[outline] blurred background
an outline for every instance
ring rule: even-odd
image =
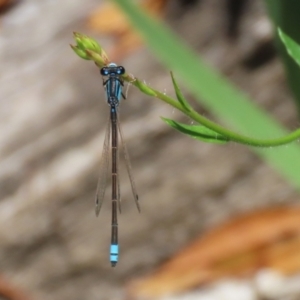
[[[122,213],[119,217],[120,260],[116,268],[111,269],[109,259],[111,209],[109,185],[99,219],[94,216],[94,201],[108,109],[98,68],[92,63],[81,59],[75,55],[69,46],[73,30],[89,35],[98,40],[112,60],[154,88],[174,97],[169,71],[163,66],[129,29],[124,31],[122,17],[117,9],[108,6],[108,1],[9,0],[0,2],[0,123],[0,291],[1,299],[62,299],[124,299],[129,296],[134,299],[139,295],[132,282],[149,274],[156,274],[171,259],[176,260],[176,254],[189,256],[189,251],[179,252],[191,243],[199,240],[201,249],[206,246],[221,250],[224,246],[218,236],[212,241],[203,240],[213,228],[227,228],[230,236],[245,243],[248,232],[259,234],[266,226],[268,234],[264,235],[263,247],[276,247],[276,239],[270,243],[270,236],[276,232],[291,232],[298,242],[300,214],[297,207],[298,193],[281,175],[245,146],[232,143],[221,145],[200,143],[168,128],[159,118],[163,116],[189,123],[190,120],[161,101],[146,96],[133,87],[129,88],[127,100],[122,103],[120,115],[124,134],[131,160],[142,211],[138,213],[134,203],[124,164],[120,166],[122,205]],[[210,65],[220,72],[291,131],[299,126],[296,105],[286,82],[284,70],[273,43],[273,30],[263,2],[259,0],[222,0],[176,1],[144,1],[145,7],[166,23]],[[264,265],[256,263],[244,272],[229,271],[186,286],[179,291],[186,294],[197,287],[197,299],[222,299],[257,299],[288,299],[284,296],[300,297],[300,291],[294,288],[284,294],[266,292],[253,282],[262,276],[271,291],[285,280],[281,275],[258,275]],[[213,115],[198,103],[179,82],[186,95],[199,113],[213,120]],[[231,282],[221,288],[216,288],[217,282],[230,278]],[[251,222],[238,233],[231,233],[242,225],[244,220]],[[239,255],[251,250],[244,249],[230,252]],[[208,289],[219,289],[221,294],[209,293]],[[300,269],[295,268],[287,275],[294,276]],[[238,220],[228,227],[229,220]],[[298,254],[298,243],[293,253]],[[258,223],[266,218],[268,222]],[[172,294],[172,287],[167,293]]]

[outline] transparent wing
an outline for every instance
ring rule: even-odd
[[[117,154],[117,198],[119,211],[121,214],[121,193],[120,188],[119,173],[118,166],[119,168],[119,151]]]
[[[97,189],[95,203],[95,210],[96,216],[98,216],[104,199],[107,181],[108,173],[109,160],[110,138],[110,130],[111,126],[109,118],[108,118],[103,146],[102,154],[100,162],[100,174],[97,186]]]
[[[135,183],[132,172],[132,169],[129,156],[126,145],[124,141],[122,130],[119,120],[119,118],[117,118],[117,125],[119,130],[121,145],[124,155],[126,166],[131,185],[132,191],[137,208],[139,212],[141,211],[140,208],[138,195],[136,190]]]

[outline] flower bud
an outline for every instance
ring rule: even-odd
[[[75,53],[80,57],[84,59],[91,60],[95,61],[98,66],[106,65],[109,61],[108,57],[104,50],[101,47],[96,40],[85,35],[81,34],[77,32],[74,32],[74,38],[76,42],[76,46],[71,46]]]
[[[75,32],[74,34],[74,38],[77,44],[77,47],[83,50],[91,50],[97,53],[101,53],[102,49],[101,47],[96,40],[85,35],[78,33]]]
[[[91,58],[87,55],[86,51],[83,50],[76,46],[70,45],[74,52],[80,57],[86,60],[91,60]]]

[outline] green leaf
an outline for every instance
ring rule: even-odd
[[[191,108],[189,104],[184,97],[181,91],[178,86],[177,82],[176,82],[172,71],[171,74],[173,84],[176,94],[178,100],[186,112],[190,112],[191,110]]]
[[[279,28],[278,29],[279,37],[284,44],[289,55],[293,58],[296,63],[300,66],[300,46],[291,38],[287,35]]]
[[[162,120],[167,124],[173,128],[185,134],[190,136],[195,139],[210,143],[213,143],[224,144],[230,141],[228,138],[202,125],[188,125],[174,121],[174,120],[162,117]]]
[[[278,28],[291,38],[297,43],[300,44],[300,20],[299,16],[300,6],[300,0],[265,0],[266,7],[273,22],[274,28],[277,31]],[[275,34],[275,43],[282,62],[284,66],[286,73],[287,77],[287,81],[294,95],[295,95],[294,100],[298,107],[298,115],[300,112],[300,71],[299,64],[291,57],[287,51],[285,46],[282,42],[279,34]]]

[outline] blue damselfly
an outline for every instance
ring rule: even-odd
[[[111,63],[100,70],[100,73],[103,77],[103,85],[105,89],[107,102],[110,107],[110,115],[107,123],[102,155],[100,164],[101,170],[97,188],[96,199],[96,206],[95,208],[96,216],[98,216],[104,198],[108,174],[109,158],[109,150],[111,147],[112,185],[112,213],[110,259],[112,268],[117,265],[119,253],[118,238],[117,210],[121,211],[120,187],[118,169],[118,137],[120,137],[121,146],[124,156],[127,170],[131,185],[131,188],[138,211],[140,212],[140,208],[131,166],[127,149],[125,145],[118,115],[118,110],[121,99],[121,97],[126,98],[122,92],[123,86],[123,81],[121,76],[125,73],[124,67]]]

